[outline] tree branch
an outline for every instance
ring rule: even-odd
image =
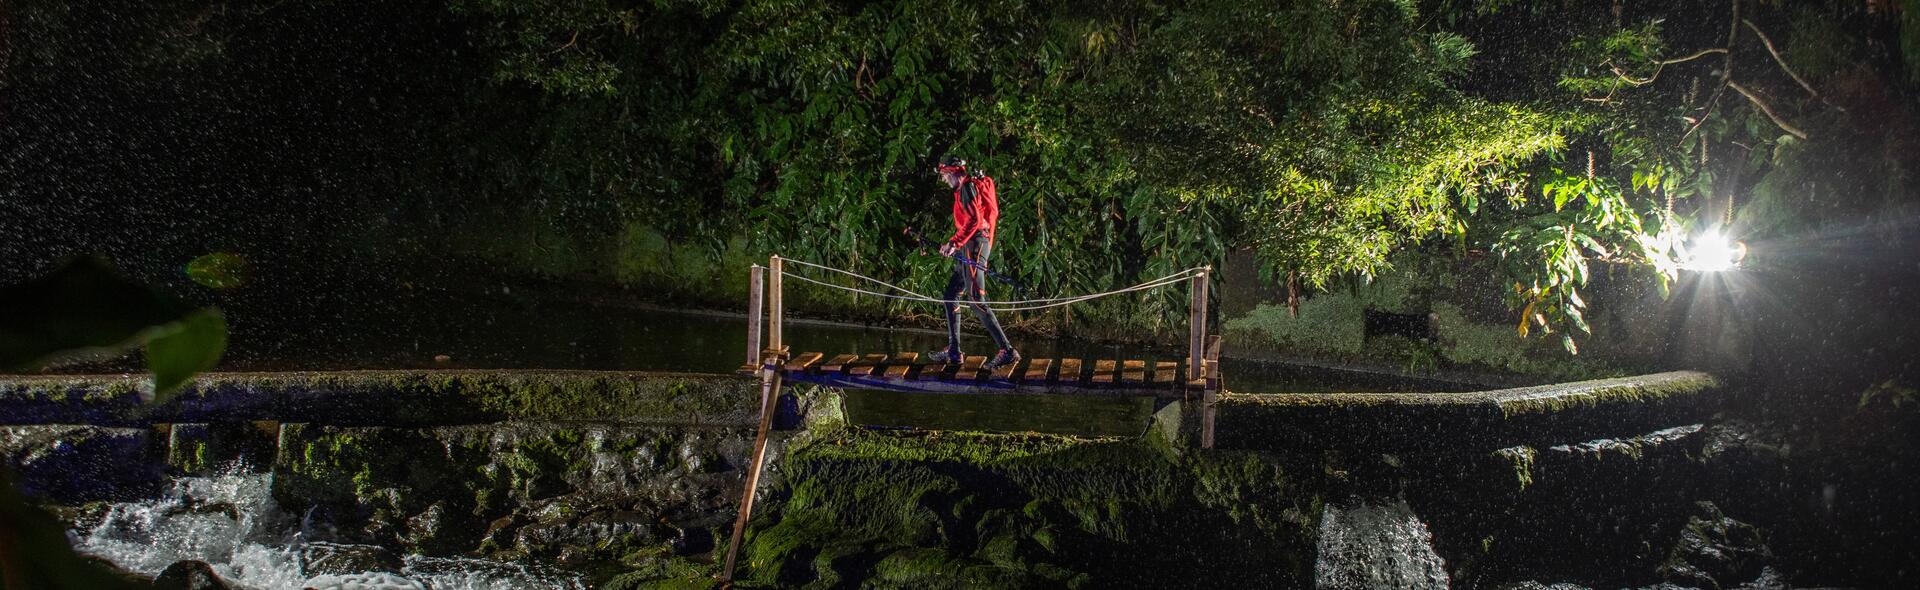
[[[1803,140],[1808,139],[1808,134],[1786,122],[1773,111],[1771,107],[1754,93],[1736,82],[1729,80],[1726,85],[1747,98],[1766,115],[1773,122],[1783,130],[1796,137]]]
[[[1784,72],[1812,96],[1818,97],[1819,93],[1806,81],[1788,66],[1769,38],[1750,20],[1742,19],[1743,23],[1758,36],[1769,53]]]
[[[549,52],[549,54],[558,53],[574,46],[578,39],[580,32],[579,30],[574,30],[569,40],[563,45]]]
[[[1710,54],[1719,53],[1725,53],[1729,50],[1726,48],[1708,48],[1687,56],[1679,58],[1667,60],[1661,60],[1655,63],[1662,65],[1667,65],[1685,62],[1700,58]]]

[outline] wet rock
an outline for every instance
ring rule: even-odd
[[[1638,460],[1654,449],[1673,448],[1702,430],[1703,424],[1695,424],[1660,430],[1634,437],[1615,439],[1598,439],[1576,444],[1557,445],[1547,448],[1550,452],[1590,458],[1594,460],[1605,460],[1610,457],[1615,457]]]
[[[1450,584],[1444,562],[1433,548],[1431,535],[1426,526],[1403,500],[1396,499],[1390,503],[1380,504],[1361,502],[1345,507],[1327,503],[1322,517],[1317,560],[1315,564],[1315,587],[1324,590],[1446,589]]]
[[[634,511],[611,509],[597,509],[581,514],[570,504],[557,503],[543,510],[536,522],[522,527],[516,533],[515,544],[517,548],[530,554],[555,554],[567,548],[590,548],[611,553],[614,558],[625,548],[655,543],[660,540],[654,531],[655,519]]]
[[[445,500],[433,504],[425,511],[407,520],[405,530],[401,537],[401,541],[423,553],[431,554],[444,553],[458,550],[455,529],[458,521],[465,520],[450,515]]]
[[[392,551],[381,546],[326,543],[308,543],[302,550],[301,554],[307,574],[355,574],[369,572],[381,572],[400,573],[404,565],[403,559]]]
[[[1766,565],[1773,557],[1760,530],[1753,526],[1727,517],[1712,502],[1698,502],[1698,513],[1690,518],[1659,571],[1666,579],[1687,585],[1715,589],[1731,588],[1758,579],[1766,570]]]
[[[519,527],[526,521],[516,514],[509,515],[500,517],[490,522],[482,534],[479,547],[484,551],[498,551],[512,546],[515,541],[515,535]]]
[[[162,484],[163,464],[153,452],[151,431],[140,428],[117,428],[77,425],[0,426],[0,460],[14,467],[20,489],[25,494],[64,504],[76,504],[100,500],[128,500],[157,494]]]
[[[153,582],[153,587],[157,590],[228,590],[232,588],[217,576],[210,565],[203,561],[191,560],[181,560],[167,567]]]

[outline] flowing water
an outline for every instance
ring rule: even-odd
[[[328,557],[354,553],[384,554],[384,550],[369,546],[344,545],[317,540],[302,519],[278,509],[271,497],[271,474],[233,473],[214,477],[180,477],[157,499],[113,504],[99,523],[73,538],[77,550],[107,559],[126,569],[153,576],[179,560],[206,561],[224,579],[238,587],[266,590],[313,588],[317,590],[367,589],[502,590],[525,588],[585,589],[579,577],[552,569],[481,559],[432,557],[412,555],[392,560],[397,567],[379,567],[379,559],[341,560]]]
[[[1359,502],[1343,507],[1330,502],[1324,508],[1315,567],[1315,587],[1327,590],[1354,590],[1384,588],[1445,590],[1450,584],[1444,562],[1432,545],[1432,536],[1425,523],[1418,518],[1403,499],[1383,504]]]

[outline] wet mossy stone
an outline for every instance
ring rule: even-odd
[[[1221,480],[1278,477],[1276,470],[1213,469],[1204,487],[1190,465],[1137,439],[1086,439],[1047,435],[853,430],[817,437],[812,444],[795,450],[782,465],[787,481],[769,492],[766,507],[749,526],[739,575],[755,583],[788,587],[968,588],[973,587],[1175,587],[1203,577],[1305,581],[1311,571],[1286,556],[1311,553],[1311,540],[1291,524],[1262,529],[1250,517],[1237,522],[1204,497],[1211,490],[1234,488],[1263,492],[1290,489],[1283,481],[1230,483]],[[1282,506],[1261,509],[1274,523],[1286,522]],[[1204,545],[1211,549],[1200,556],[1183,549]]]
[[[1304,447],[1387,451],[1423,447],[1437,440],[1470,440],[1496,448],[1521,443],[1602,437],[1639,432],[1697,421],[1717,404],[1724,384],[1712,375],[1692,370],[1647,375],[1475,392],[1415,393],[1224,394],[1217,405],[1216,448],[1279,449]]]

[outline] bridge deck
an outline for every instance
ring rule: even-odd
[[[1069,394],[1180,397],[1189,393],[1219,389],[1218,363],[1211,359],[1203,360],[1204,379],[1186,380],[1186,359],[1025,359],[1015,364],[990,371],[984,369],[985,356],[967,356],[960,363],[936,364],[927,362],[917,352],[829,355],[818,352],[808,352],[790,356],[778,369],[784,380],[846,388],[935,393]],[[740,374],[754,375],[760,367],[749,364],[738,368]]]

